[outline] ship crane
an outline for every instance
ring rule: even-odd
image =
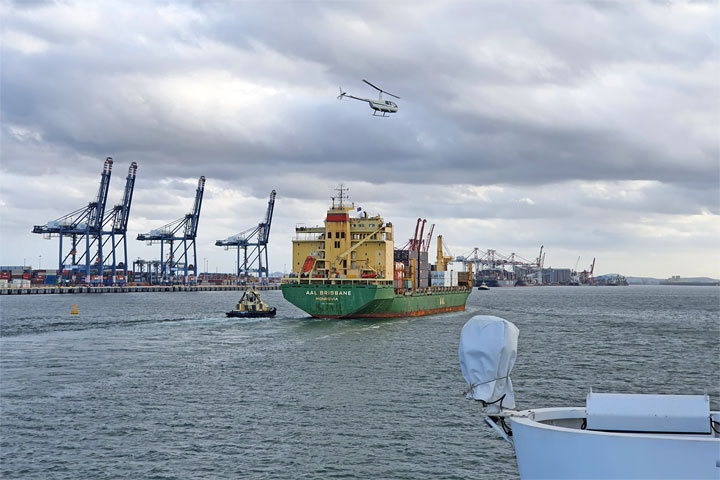
[[[98,281],[102,281],[106,271],[114,276],[117,270],[116,257],[116,250],[124,240],[130,208],[132,192],[137,166],[133,161],[131,165],[126,187],[125,195],[119,213],[114,209],[106,219],[105,212],[112,170],[113,162],[112,157],[107,157],[102,170],[99,189],[96,198],[86,206],[45,224],[34,226],[32,233],[41,234],[47,239],[59,237],[58,273],[69,269],[74,274],[82,271],[85,275],[85,281],[89,283],[95,274]],[[123,269],[127,268],[127,255],[125,247]],[[112,231],[105,231],[106,225],[114,224]],[[69,244],[63,245],[63,239],[69,239]],[[119,219],[121,223],[115,224],[115,219]],[[128,184],[130,189],[128,196]]]
[[[197,263],[196,238],[206,178],[202,175],[199,179],[192,211],[181,218],[145,234],[139,234],[136,240],[145,241],[149,244],[160,243],[160,282],[165,283],[173,283],[178,281],[177,276],[178,271],[182,269],[183,273],[183,283],[189,283],[189,275],[191,269],[193,276],[190,283],[195,283],[197,276]],[[163,254],[165,244],[169,245],[167,257]],[[192,261],[190,262],[190,252],[192,252]]]
[[[425,224],[426,226],[427,219],[418,218],[417,220],[413,238],[411,238],[404,244],[395,250],[405,250],[417,252],[427,252],[435,225],[433,223],[427,236],[423,239]]]
[[[265,284],[268,280],[268,262],[267,245],[269,241],[270,230],[276,195],[276,191],[272,189],[270,196],[267,209],[264,220],[255,227],[246,230],[230,237],[224,240],[217,240],[215,245],[225,247],[224,249],[237,248],[237,273],[238,277],[242,276],[245,282],[247,281],[249,272],[257,273],[258,279],[263,283],[263,273]],[[241,249],[243,253],[242,260],[240,255]],[[342,192],[341,194],[341,205],[342,203]],[[257,264],[257,268],[253,267]]]
[[[429,232],[425,240],[421,245],[421,250],[424,254],[428,252],[433,233],[435,225],[436,224],[432,224],[430,228]]]
[[[452,262],[458,260],[452,255],[446,255],[445,253],[447,250],[446,245],[444,244],[442,235],[438,235],[437,238],[436,266],[436,271],[446,271],[448,264]]]
[[[397,251],[407,251],[407,264],[411,269],[414,262],[415,271],[420,272],[416,277],[416,286],[421,285],[421,276],[426,273],[422,268],[428,268],[425,263],[427,260],[427,255],[434,230],[435,224],[431,224],[428,234],[425,237],[425,228],[427,220],[418,217],[413,237],[409,241],[399,248],[396,248]]]
[[[592,263],[590,266],[588,271],[587,269],[580,273],[580,283],[584,284],[595,285],[594,273],[595,259],[594,257]]]

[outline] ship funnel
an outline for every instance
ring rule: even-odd
[[[515,401],[510,374],[516,360],[519,331],[515,325],[499,317],[479,315],[471,318],[462,329],[458,353],[462,373],[469,386],[467,398],[481,401],[488,409],[488,413],[498,413],[504,408],[515,409]]]

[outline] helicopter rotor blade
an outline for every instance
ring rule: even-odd
[[[364,79],[362,81],[369,85],[377,90],[382,92],[382,89],[374,85],[368,81]]]
[[[379,91],[379,92],[384,93],[398,99],[400,99],[400,97],[383,90],[364,79],[362,81]]]

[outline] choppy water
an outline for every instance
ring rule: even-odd
[[[510,320],[520,328],[519,354],[513,377],[519,408],[584,404],[587,391],[642,393],[709,393],[715,410],[720,399],[720,289],[711,287],[574,287],[510,288],[472,293],[465,312],[409,319],[336,321],[311,319],[284,301],[279,291],[265,292],[263,298],[279,309],[275,319],[244,320],[226,319],[223,312],[232,308],[239,292],[210,292],[0,297],[0,445],[2,478],[120,478],[518,478],[513,449],[481,423],[478,405],[461,397],[465,386],[456,356],[460,329],[473,314],[494,314]],[[78,303],[80,315],[69,315],[71,303]]]

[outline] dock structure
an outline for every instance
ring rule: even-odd
[[[249,288],[254,288],[258,290],[280,290],[280,284],[249,284],[247,285],[157,285],[135,286],[122,285],[120,286],[47,286],[24,288],[0,288],[0,295],[21,295],[44,294],[75,294],[98,293],[131,293],[164,292],[193,292],[216,291],[243,291]]]

